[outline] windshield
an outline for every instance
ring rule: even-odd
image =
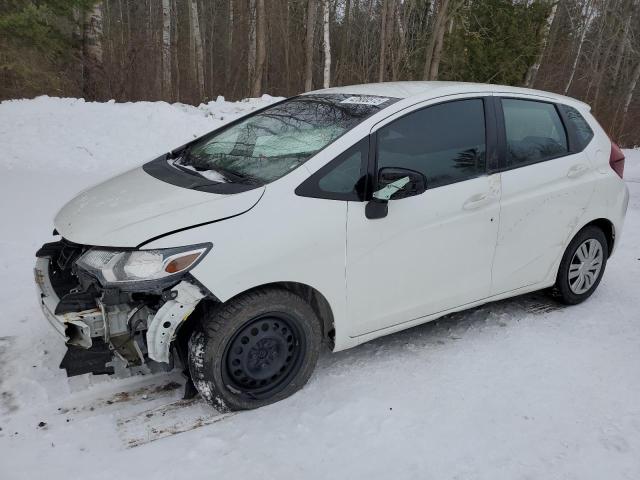
[[[300,96],[277,104],[252,115],[222,130],[217,131],[198,140],[168,162],[182,172],[200,176],[214,183],[239,183],[261,185],[278,179],[305,162],[322,149],[368,117],[398,100],[393,98],[369,96],[339,95],[333,94]]]

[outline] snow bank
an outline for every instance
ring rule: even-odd
[[[93,172],[108,175],[140,164],[207,132],[250,111],[267,105],[280,99],[266,95],[259,99],[250,99],[240,102],[226,102],[222,96],[215,101],[195,107],[182,104],[170,104],[163,102],[109,103],[86,102],[82,99],[41,97],[31,100],[13,100],[0,103],[0,144],[3,150],[0,163],[4,168],[36,170],[43,173],[66,171],[75,174],[79,172]]]

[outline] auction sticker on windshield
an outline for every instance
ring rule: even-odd
[[[360,104],[377,106],[387,102],[389,98],[378,97],[374,96],[351,96],[339,103],[346,104]]]

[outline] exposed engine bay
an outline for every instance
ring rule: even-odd
[[[200,249],[166,255],[144,251],[101,250],[63,240],[45,244],[36,254],[35,279],[39,289],[41,306],[49,322],[65,339],[68,350],[60,366],[71,376],[88,373],[111,374],[120,377],[171,370],[177,358],[185,366],[183,348],[174,341],[178,330],[204,297],[212,295],[187,272],[199,259]],[[117,269],[122,270],[122,263],[134,254],[143,258],[125,264],[125,270],[142,272],[145,276],[157,271],[153,281],[118,281]],[[96,255],[106,265],[111,265],[115,274],[111,275],[109,270],[92,270],[89,263]],[[155,267],[151,255],[158,257],[162,271]]]

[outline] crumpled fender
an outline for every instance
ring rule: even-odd
[[[146,336],[147,340],[148,356],[155,361],[160,362],[168,363],[170,354],[170,346],[175,337],[175,333],[177,329],[188,317],[193,311],[201,299],[205,296],[198,287],[183,280],[171,290],[177,295],[172,299],[167,301],[156,313],[149,325]]]

